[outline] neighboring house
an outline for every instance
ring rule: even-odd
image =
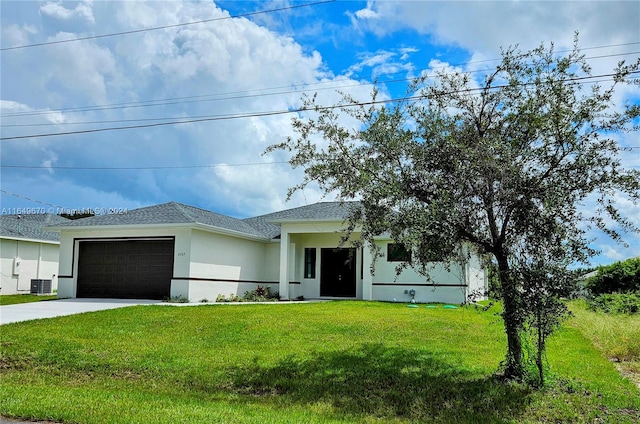
[[[0,215],[0,294],[18,294],[31,292],[31,280],[51,280],[52,291],[57,288],[57,281],[59,250],[59,236],[56,232],[44,231],[42,227],[60,224],[69,220],[60,216],[49,214],[24,214],[22,215]]]
[[[284,299],[345,299],[408,301],[415,297],[416,302],[463,302],[471,291],[486,289],[485,273],[478,258],[474,256],[465,266],[454,266],[449,272],[442,266],[436,266],[430,282],[412,270],[405,270],[399,277],[395,277],[396,260],[400,260],[390,238],[380,237],[376,242],[386,256],[378,259],[375,276],[369,273],[372,257],[370,249],[353,249],[349,243],[339,246],[349,208],[358,204],[325,202],[241,220],[182,204],[172,202],[143,208],[116,215],[101,215],[51,226],[49,230],[60,231],[61,243],[58,288],[58,297],[100,297],[161,299],[166,297],[183,296],[194,302],[206,299],[213,301],[219,295],[242,294],[260,285],[269,287]]]

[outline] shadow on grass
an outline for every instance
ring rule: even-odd
[[[477,373],[473,373],[424,351],[395,348],[374,344],[367,344],[356,350],[319,353],[308,358],[289,357],[272,366],[264,366],[257,364],[241,369],[230,369],[231,387],[223,388],[241,394],[266,399],[270,397],[280,397],[280,404],[289,402],[306,405],[321,404],[330,405],[335,413],[339,414],[445,422],[502,422],[506,419],[515,419],[521,415],[531,392],[523,386],[506,384],[494,377],[483,377]]]

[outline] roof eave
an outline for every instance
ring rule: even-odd
[[[43,227],[47,231],[57,232],[66,231],[74,231],[79,230],[83,231],[96,230],[112,230],[138,228],[150,229],[157,228],[189,228],[194,226],[194,223],[158,223],[154,224],[117,224],[89,225],[67,226],[53,226]]]
[[[4,239],[20,241],[50,244],[59,245],[60,243],[59,241],[51,240],[37,239],[21,237],[12,236],[0,235],[0,239]]]
[[[266,222],[274,224],[302,223],[338,223],[342,224],[347,222],[347,219],[342,219],[338,218],[330,219],[325,218],[309,219],[299,218],[297,219],[278,219],[266,220]]]
[[[255,241],[267,242],[271,240],[271,239],[265,236],[256,235],[228,229],[219,227],[200,223],[196,223],[193,227],[197,229],[203,230],[216,233],[245,239]]]
[[[201,223],[177,223],[155,224],[131,224],[109,225],[93,225],[71,226],[58,226],[44,227],[48,231],[53,231],[57,232],[68,231],[89,231],[112,230],[129,230],[133,228],[145,229],[190,228],[194,228],[226,235],[252,240],[265,242],[270,240],[265,236],[255,235]]]

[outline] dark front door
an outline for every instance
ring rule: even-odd
[[[123,240],[101,241],[80,241],[79,246],[77,288],[77,297],[112,298],[162,299],[169,296],[171,281],[173,275],[174,239],[161,239],[159,240]]]
[[[355,249],[349,248],[322,248],[321,253],[320,296],[333,297],[356,297],[356,282]]]

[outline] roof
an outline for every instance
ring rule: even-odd
[[[325,202],[299,207],[246,219],[239,219],[175,202],[170,202],[162,204],[130,210],[125,213],[100,215],[69,221],[51,226],[52,229],[59,230],[70,228],[81,228],[101,226],[124,226],[170,224],[198,224],[255,238],[260,238],[269,240],[276,238],[280,235],[280,223],[287,222],[314,221],[344,221],[353,207],[360,203],[354,202]]]
[[[94,216],[66,222],[52,227],[56,229],[94,227],[101,226],[126,226],[172,224],[198,224],[223,230],[240,233],[251,237],[266,238],[263,233],[241,220],[202,209],[175,202],[169,202],[162,204],[135,209],[119,214],[107,214]]]
[[[261,219],[270,222],[310,221],[342,221],[346,220],[353,209],[360,206],[360,202],[322,202],[313,204],[290,209],[260,216],[253,219]]]
[[[0,236],[7,238],[29,239],[52,242],[58,242],[60,238],[58,233],[50,231],[44,231],[44,227],[70,222],[67,218],[52,214],[22,214],[20,215],[0,215]]]
[[[271,238],[275,238],[280,235],[280,224],[286,222],[326,221],[345,221],[348,217],[351,210],[355,207],[359,207],[360,202],[322,202],[303,206],[245,219],[243,220],[266,234]]]

